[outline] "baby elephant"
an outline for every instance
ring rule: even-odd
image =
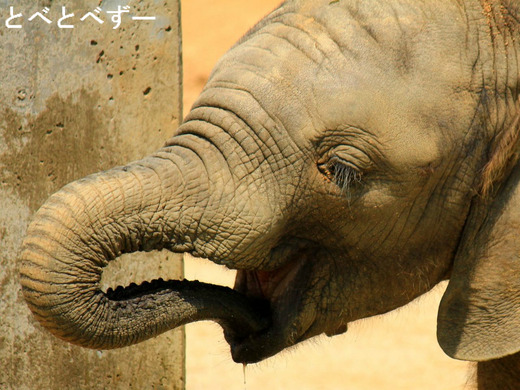
[[[519,127],[520,2],[516,0],[288,0],[264,19],[222,58],[188,116],[164,147],[147,158],[73,182],[51,197],[36,214],[23,244],[21,276],[25,298],[38,320],[55,335],[75,344],[98,349],[116,348],[140,342],[167,330],[196,320],[213,319],[222,325],[235,362],[256,363],[314,335],[343,333],[351,321],[395,310],[445,280],[451,280],[438,312],[438,341],[450,357],[478,362],[478,389],[520,389],[520,202]],[[234,289],[190,281],[157,281],[104,292],[98,287],[103,267],[123,253],[157,249],[186,252],[238,270]]]

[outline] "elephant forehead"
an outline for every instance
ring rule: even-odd
[[[268,112],[302,143],[319,135],[321,131],[347,126],[357,127],[394,138],[417,140],[421,136],[432,137],[438,123],[448,127],[459,118],[456,130],[468,128],[465,121],[472,109],[471,99],[458,106],[457,91],[468,91],[472,81],[471,66],[474,62],[463,50],[466,34],[455,5],[450,2],[440,11],[428,2],[385,1],[369,2],[328,0],[324,1],[290,1],[254,29],[221,60],[208,83],[208,87],[223,86],[244,90],[255,99],[262,102],[262,108]],[[412,142],[408,149],[423,143]],[[427,161],[436,158],[428,155]],[[436,144],[430,141],[423,144]]]
[[[445,95],[455,90],[467,89],[473,80],[471,68],[475,61],[474,54],[467,46],[467,26],[458,7],[450,1],[439,11],[439,4],[393,1],[364,2],[343,0],[339,1],[290,1],[278,14],[268,19],[246,37],[232,59],[248,64],[253,71],[268,73],[270,80],[308,101],[314,92],[318,97],[317,104],[337,99],[355,110],[357,105],[364,104],[363,99],[359,100],[360,94],[372,99],[376,93],[385,98],[396,99],[387,91],[395,91],[401,101],[417,99],[417,95],[427,95],[433,99],[438,92]],[[352,96],[351,91],[358,91],[357,95]]]
[[[479,42],[469,33],[473,27],[468,25],[468,16],[457,2],[440,0],[422,2],[401,0],[392,0],[369,2],[343,0],[327,6],[316,7],[311,14],[316,23],[324,27],[325,35],[338,47],[327,50],[327,57],[331,63],[332,74],[344,76],[354,74],[357,79],[364,78],[373,89],[381,89],[387,86],[394,88],[398,86],[419,85],[424,89],[429,88],[467,89],[473,81],[473,67],[479,55]]]

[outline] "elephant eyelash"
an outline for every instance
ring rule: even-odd
[[[352,184],[357,182],[361,182],[362,175],[357,169],[352,166],[337,159],[333,158],[328,162],[320,167],[322,172],[326,175],[328,179],[334,182],[340,189],[343,194],[349,194]]]

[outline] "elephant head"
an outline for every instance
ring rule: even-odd
[[[23,245],[21,275],[25,299],[40,322],[58,337],[83,346],[101,349],[120,347],[145,340],[171,328],[204,318],[221,322],[235,362],[254,363],[315,335],[343,333],[351,321],[388,312],[413,300],[443,280],[451,279],[439,316],[439,342],[450,356],[475,360],[497,358],[520,350],[518,337],[520,304],[518,227],[520,223],[518,148],[518,59],[519,28],[516,2],[473,0],[385,0],[366,2],[354,0],[288,0],[264,19],[221,59],[188,116],[164,148],[147,158],[70,183],[47,201],[34,217]],[[234,289],[186,281],[159,281],[102,292],[99,285],[103,267],[123,253],[156,249],[186,252],[238,270]]]

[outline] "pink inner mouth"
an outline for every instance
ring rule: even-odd
[[[236,277],[234,289],[239,292],[249,297],[269,300],[272,306],[284,292],[288,290],[298,271],[301,263],[297,260],[293,260],[280,268],[273,271],[253,271],[239,270]]]

